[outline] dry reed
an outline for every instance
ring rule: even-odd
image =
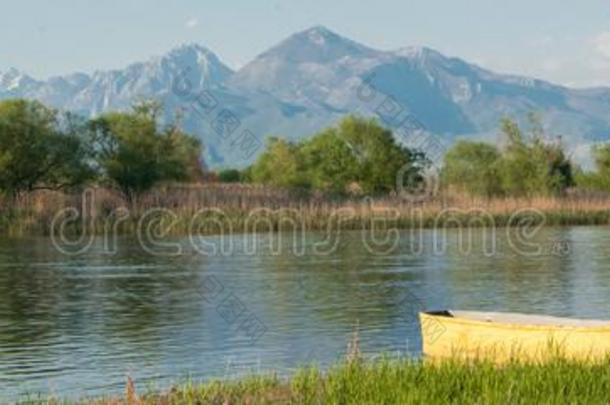
[[[276,189],[254,185],[228,184],[207,184],[203,185],[171,185],[160,187],[127,204],[117,192],[102,188],[94,188],[85,193],[71,194],[43,191],[25,195],[16,200],[3,200],[0,204],[0,230],[5,234],[18,235],[33,234],[49,235],[55,225],[67,216],[66,208],[73,208],[81,218],[67,222],[67,228],[79,233],[85,227],[92,232],[102,234],[112,227],[121,233],[134,233],[144,222],[165,216],[168,234],[236,232],[273,231],[297,226],[309,230],[324,230],[338,222],[343,229],[359,229],[373,227],[375,220],[384,220],[386,225],[401,228],[424,227],[487,226],[515,226],[526,220],[530,223],[543,223],[547,225],[605,225],[610,223],[610,198],[606,196],[581,196],[485,199],[456,194],[444,194],[418,202],[393,196],[374,198],[341,198]],[[261,229],[259,219],[265,219],[265,229]],[[251,225],[258,221],[258,228],[254,229]]]

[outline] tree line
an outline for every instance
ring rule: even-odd
[[[348,116],[337,125],[323,130],[310,138],[297,143],[275,138],[270,140],[265,151],[253,165],[242,171],[228,170],[220,172],[220,180],[262,183],[282,187],[295,187],[339,193],[353,192],[354,185],[362,193],[369,195],[390,193],[400,188],[418,188],[425,179],[430,162],[423,152],[405,147],[397,143],[391,131],[380,125],[375,120]],[[585,171],[571,161],[559,137],[553,137],[546,133],[539,117],[529,113],[525,128],[508,118],[500,120],[500,145],[484,142],[459,140],[445,154],[439,175],[442,188],[475,196],[492,197],[510,197],[560,196],[573,189],[610,192],[610,144],[597,145],[592,150],[596,171]],[[408,184],[397,184],[398,176],[408,180]],[[407,175],[397,176],[399,172]]]
[[[553,138],[546,134],[538,118],[530,113],[528,120],[528,129],[523,129],[514,120],[506,119],[501,120],[500,128],[502,137],[500,147],[489,143],[463,140],[457,142],[445,155],[441,175],[441,183],[445,188],[485,197],[502,197],[506,196],[521,197],[548,196],[561,196],[571,189],[610,192],[610,144],[601,144],[593,147],[592,154],[595,171],[586,171],[574,164],[566,153],[560,137]]]
[[[179,119],[164,125],[159,125],[161,106],[154,102],[141,102],[128,112],[113,112],[88,120],[69,113],[61,113],[36,101],[20,100],[0,101],[0,192],[11,197],[16,197],[24,193],[42,189],[53,190],[77,189],[88,183],[93,182],[119,190],[127,200],[131,201],[138,195],[162,181],[191,181],[202,174],[203,166],[200,159],[202,146],[198,139],[180,130]]]
[[[201,158],[203,145],[197,138],[181,130],[179,115],[169,122],[162,121],[162,105],[152,101],[138,103],[129,112],[109,112],[89,120],[69,113],[61,113],[36,101],[20,100],[0,101],[0,193],[12,197],[36,190],[74,190],[91,183],[116,189],[129,201],[163,181],[190,182],[204,179],[205,166]],[[430,162],[423,152],[404,146],[397,142],[391,131],[372,119],[348,116],[336,125],[327,128],[302,141],[294,142],[279,138],[268,138],[265,149],[253,164],[243,170],[231,169],[218,171],[217,178],[223,182],[246,182],[303,190],[319,190],[328,194],[353,194],[380,195],[394,192],[399,188],[418,188],[424,181]],[[501,121],[502,144],[498,146],[489,143],[463,140],[457,142],[446,152],[440,175],[441,185],[446,189],[483,197],[561,195],[574,186],[584,189],[610,191],[610,145],[598,145],[593,151],[596,171],[586,172],[573,164],[560,141],[549,139],[538,119],[531,114],[527,130],[508,118]],[[396,184],[399,176],[403,184]]]
[[[291,142],[277,138],[269,139],[266,149],[258,158],[255,163],[243,172],[243,180],[281,187],[298,188],[308,190],[319,190],[327,193],[338,194],[348,193],[374,195],[389,193],[397,189],[397,172],[406,171],[410,175],[404,176],[402,187],[417,187],[423,180],[424,170],[430,163],[424,153],[408,148],[397,143],[391,131],[378,124],[375,120],[348,116],[336,125],[323,130],[309,138],[299,142]]]

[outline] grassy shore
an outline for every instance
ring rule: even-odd
[[[368,229],[378,220],[384,220],[387,226],[405,229],[443,227],[518,226],[522,223],[552,225],[610,225],[610,198],[606,196],[569,196],[565,197],[484,199],[457,195],[443,195],[416,201],[396,197],[374,198],[334,198],[313,194],[306,194],[252,185],[209,184],[205,185],[177,185],[159,188],[128,204],[115,192],[99,188],[80,194],[66,194],[54,192],[39,192],[28,194],[15,201],[3,200],[0,204],[0,232],[12,235],[47,235],[70,215],[78,214],[78,220],[65,221],[65,231],[81,232],[84,226],[90,233],[103,234],[110,230],[125,234],[132,234],[159,220],[164,224],[164,232],[169,235],[183,235],[188,233],[215,234],[222,232],[262,232],[301,229],[307,230],[346,229]]]
[[[324,374],[315,368],[303,368],[289,380],[283,380],[273,376],[256,376],[233,382],[186,383],[175,387],[164,393],[140,394],[133,383],[128,382],[124,396],[94,400],[83,400],[82,403],[96,403],[101,405],[128,404],[276,404],[425,404],[429,403],[484,404],[606,404],[610,399],[610,360],[596,363],[575,363],[559,359],[549,363],[537,364],[510,363],[501,367],[485,362],[463,363],[459,362],[427,363],[410,360],[384,360],[372,362],[356,362],[339,364]],[[58,400],[49,399],[38,403],[65,403]]]

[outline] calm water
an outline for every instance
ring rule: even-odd
[[[140,389],[167,386],[190,376],[197,380],[215,377],[231,378],[248,373],[274,370],[287,374],[301,363],[315,363],[324,366],[341,358],[354,325],[358,325],[362,351],[368,354],[390,352],[417,357],[420,350],[419,330],[414,313],[419,309],[449,308],[530,312],[610,319],[610,228],[549,228],[518,244],[501,229],[495,236],[479,230],[473,231],[471,246],[466,236],[450,230],[445,237],[428,230],[421,235],[401,233],[398,247],[386,243],[370,250],[359,232],[341,235],[337,248],[324,254],[314,254],[314,245],[325,238],[314,233],[296,242],[296,250],[284,239],[278,252],[271,244],[276,241],[259,235],[252,253],[241,235],[233,238],[231,254],[202,255],[186,240],[181,240],[182,254],[175,256],[152,254],[130,239],[119,240],[117,252],[110,253],[100,239],[85,253],[71,257],[57,251],[49,239],[0,240],[0,392],[13,399],[23,393],[40,392],[72,397],[123,391],[125,375],[132,375]],[[219,245],[219,238],[207,238],[202,243]]]

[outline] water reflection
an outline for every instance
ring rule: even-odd
[[[258,237],[256,254],[247,254],[243,237],[236,237],[231,255],[203,256],[183,240],[183,255],[171,257],[149,255],[134,240],[122,239],[115,255],[105,254],[102,241],[97,241],[87,254],[71,257],[56,252],[48,239],[0,240],[0,391],[12,395],[28,392],[48,392],[60,395],[79,396],[121,391],[127,373],[143,384],[165,386],[188,375],[198,378],[233,377],[242,372],[272,369],[286,372],[303,363],[330,364],[341,356],[354,325],[358,324],[363,352],[372,353],[395,351],[419,353],[419,331],[414,313],[420,309],[450,308],[531,312],[563,316],[610,318],[609,294],[610,231],[605,228],[548,228],[538,234],[535,241],[542,247],[540,255],[519,255],[508,241],[506,232],[498,229],[494,254],[488,254],[490,233],[475,230],[465,251],[458,231],[449,230],[444,236],[444,250],[435,249],[438,235],[427,231],[420,234],[405,232],[389,255],[377,255],[366,249],[359,232],[344,234],[337,249],[330,255],[295,255],[290,245],[275,253],[269,237]],[[244,327],[244,320],[256,318],[265,329],[252,340],[252,330]],[[302,247],[307,251],[325,236],[309,233]],[[559,240],[570,248],[559,254],[551,247]]]

